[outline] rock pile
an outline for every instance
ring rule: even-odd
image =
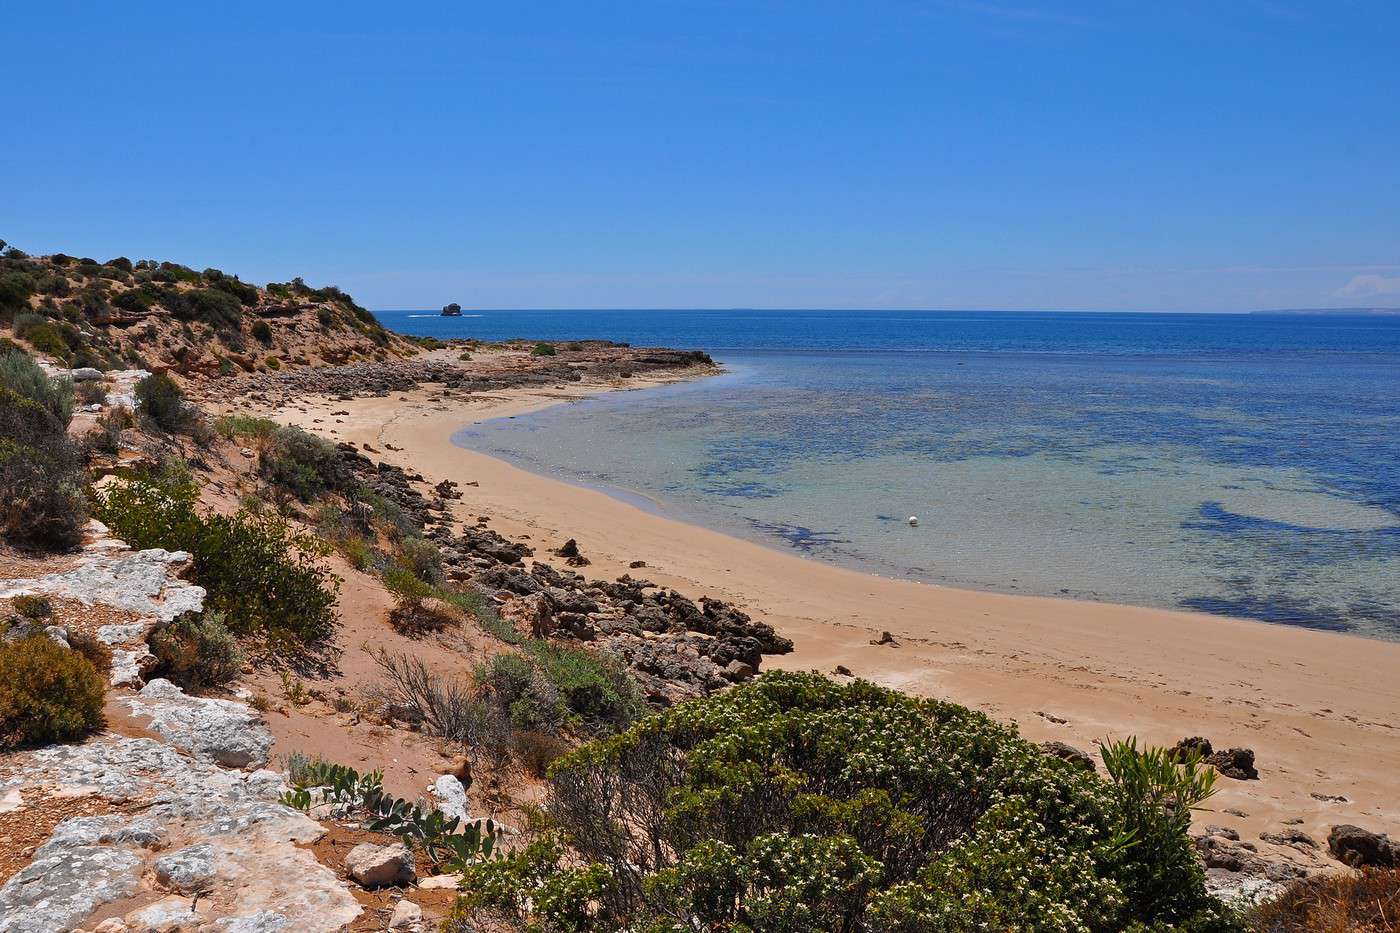
[[[654,704],[665,705],[683,697],[698,696],[754,675],[765,655],[791,652],[792,642],[726,602],[702,598],[698,603],[674,591],[625,575],[614,582],[591,580],[578,573],[535,561],[526,569],[524,563],[533,549],[477,525],[456,536],[440,526],[428,534],[438,545],[450,577],[470,582],[499,601],[502,615],[531,637],[569,638],[595,644],[622,658]]]
[[[791,652],[792,642],[726,602],[704,599],[698,602],[625,574],[615,582],[594,580],[535,561],[527,570],[525,562],[536,554],[530,545],[509,539],[482,524],[464,526],[458,534],[449,528],[450,508],[444,493],[456,493],[455,487],[431,486],[436,498],[428,499],[414,486],[428,481],[391,464],[374,462],[351,444],[341,444],[341,460],[359,480],[392,505],[439,548],[447,577],[460,584],[474,585],[497,600],[503,616],[529,637],[558,637],[594,643],[623,659],[655,706],[703,694],[755,675],[764,655]],[[588,564],[576,541],[571,538],[554,552],[576,567]]]

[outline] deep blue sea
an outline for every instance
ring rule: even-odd
[[[386,326],[406,333],[451,337],[613,340],[707,350],[727,368],[722,376],[674,386],[609,395],[463,431],[457,442],[542,473],[599,487],[659,511],[810,556],[887,575],[982,589],[1187,608],[1400,640],[1400,316],[742,311],[487,311],[451,320],[420,312],[379,312]]]

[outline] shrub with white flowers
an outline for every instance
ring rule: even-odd
[[[548,834],[512,857],[468,871],[448,930],[481,921],[532,933],[707,931],[902,933],[975,930],[1098,931],[1149,930],[1236,931],[1239,922],[1207,893],[1180,814],[1211,790],[1194,762],[1153,773],[1153,781],[1106,779],[1046,755],[1007,727],[961,706],[909,696],[859,681],[841,686],[819,675],[775,672],[727,693],[683,704],[574,751],[551,768]],[[1120,769],[1130,752],[1118,750]]]

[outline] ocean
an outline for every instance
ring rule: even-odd
[[[817,311],[485,311],[453,320],[422,312],[387,311],[380,320],[402,333],[448,337],[623,340],[634,344],[706,349],[726,367],[722,376],[655,389],[613,394],[463,430],[455,441],[537,472],[603,489],[631,503],[810,557],[880,574],[960,587],[1191,609],[1400,641],[1400,316]]]

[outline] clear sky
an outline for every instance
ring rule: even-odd
[[[0,236],[29,251],[175,259],[199,268],[212,264],[256,282],[297,276],[342,286],[371,307],[779,307],[1004,308],[1239,310],[1266,307],[1400,305],[1400,3],[1390,0],[1176,0],[1172,2],[1007,0],[556,3],[45,3],[7,3],[0,19],[7,112],[0,144]]]

